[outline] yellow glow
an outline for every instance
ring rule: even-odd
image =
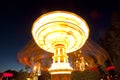
[[[55,46],[60,44],[64,45],[65,49],[66,49],[66,53],[69,53],[75,51],[83,46],[83,45],[87,39],[89,34],[89,29],[87,24],[84,19],[83,19],[77,15],[73,13],[64,11],[52,11],[54,12],[50,12],[41,16],[34,22],[32,30],[32,34],[34,39],[38,45],[39,46],[43,49],[49,52],[54,53],[55,49]]]
[[[37,63],[33,65],[33,73],[37,73],[38,76],[41,75],[40,67],[40,63],[38,61]]]
[[[52,74],[71,74],[71,72],[69,71],[59,71],[61,72],[57,71],[59,72],[49,72]]]
[[[37,67],[38,66],[34,66],[33,71],[36,71]]]

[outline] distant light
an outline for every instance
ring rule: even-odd
[[[3,72],[3,77],[12,77],[13,75],[13,73],[9,73],[5,72],[4,74]]]
[[[33,71],[36,71],[37,68],[38,67],[34,66]]]
[[[106,71],[109,71],[115,69],[115,66],[110,66],[106,68]]]
[[[88,66],[88,63],[86,61],[85,65]]]

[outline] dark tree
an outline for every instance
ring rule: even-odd
[[[105,49],[107,50],[110,56],[110,59],[114,65],[118,68],[120,67],[120,64],[118,64],[120,60],[120,26],[113,26],[107,31],[109,32],[107,32],[105,37],[99,40],[99,44]]]
[[[16,80],[22,80],[20,79],[25,80],[27,79],[25,78],[27,78],[29,74],[21,69],[18,73],[15,79]]]

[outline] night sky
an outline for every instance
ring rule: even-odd
[[[17,1],[11,0],[5,0],[0,2],[0,72],[2,72],[9,69],[19,71],[19,70],[24,68],[23,65],[18,62],[17,58],[17,54],[27,43],[32,37],[31,30],[32,25],[35,20],[42,14],[49,11],[60,10],[65,10],[69,11],[74,12],[79,15],[86,20],[90,28],[90,38],[95,41],[97,42],[97,41],[100,37],[104,36],[104,34],[111,26],[111,18],[112,6],[110,0],[109,0],[105,2],[100,0],[101,1],[95,0],[97,1],[92,0],[84,1],[85,2],[80,2],[80,0],[15,0]]]

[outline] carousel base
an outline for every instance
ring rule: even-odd
[[[53,63],[51,67],[50,69],[49,67],[49,71],[51,75],[51,80],[71,80],[71,73],[73,69],[72,68],[69,63]]]

